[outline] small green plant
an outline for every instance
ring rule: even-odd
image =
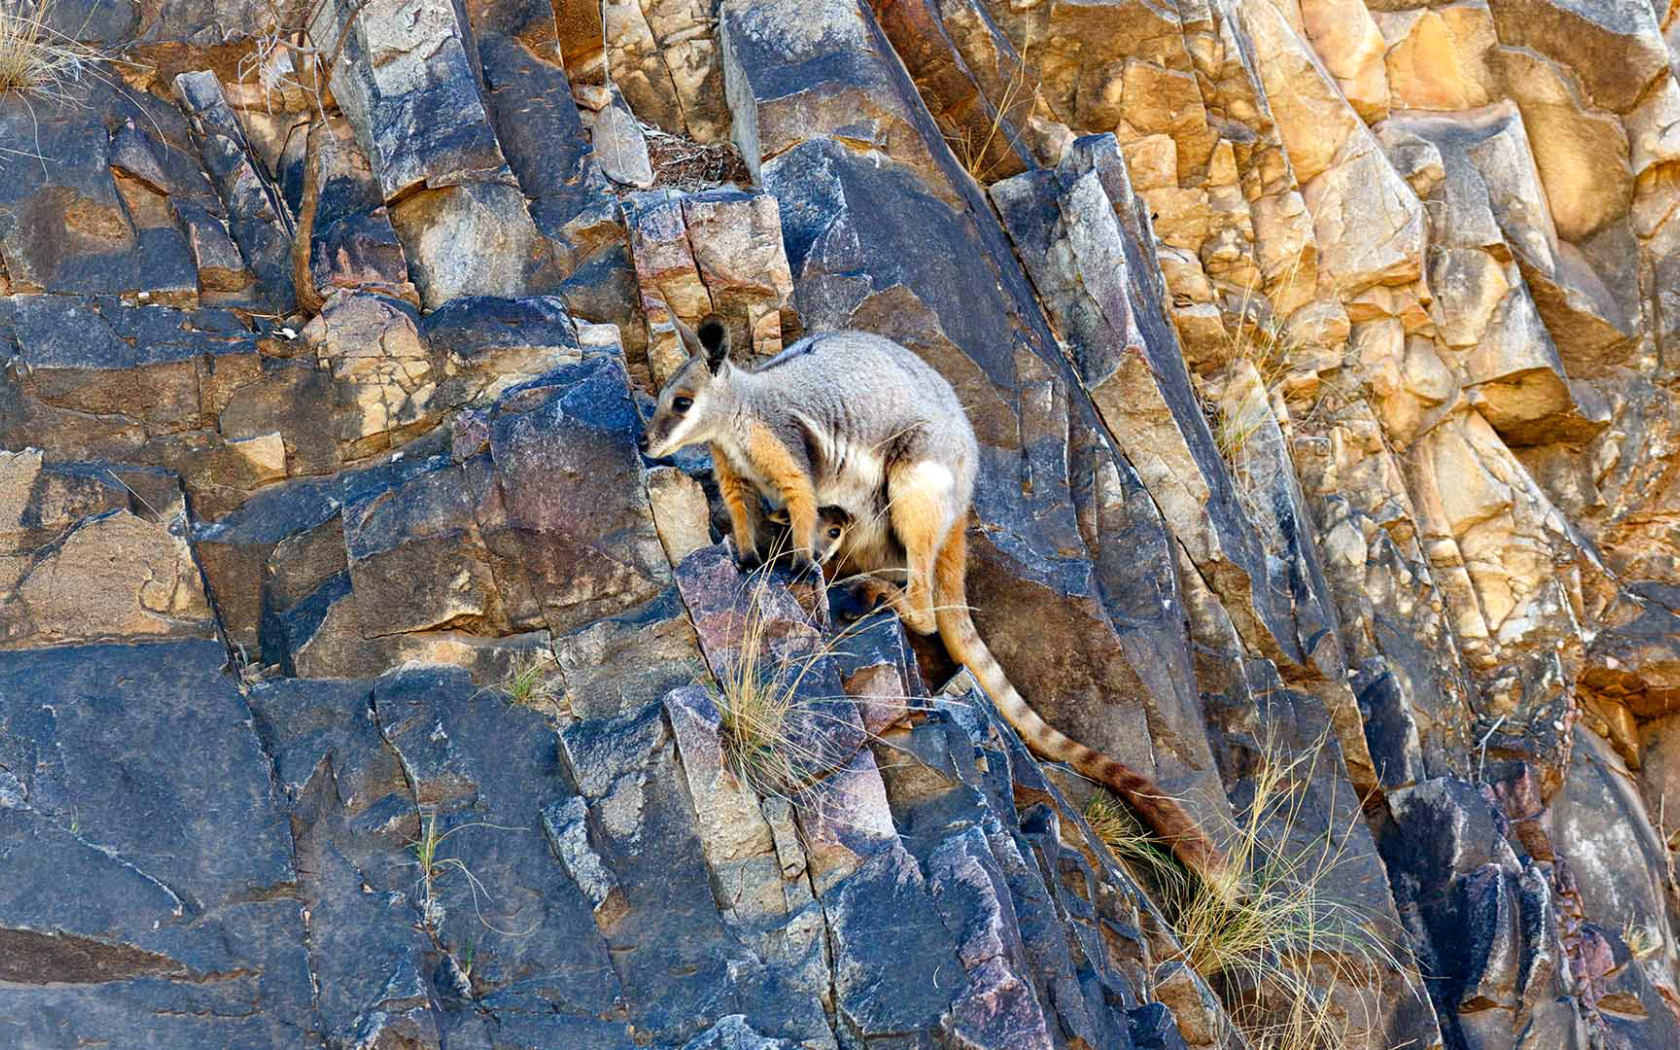
[[[436,862],[437,850],[447,833],[439,834],[437,826],[437,813],[433,811],[422,813],[420,817],[420,835],[407,844],[414,856],[414,865],[421,871],[418,883],[422,889],[422,916],[429,928],[433,925],[438,914],[434,892],[434,880],[442,874]]]
[[[528,656],[516,659],[509,674],[496,688],[512,704],[548,713],[565,714],[570,712],[570,694],[564,690],[558,671],[558,665],[552,653],[547,648],[532,651]]]
[[[471,828],[487,828],[518,833],[527,829],[484,822],[466,822],[441,832],[438,828],[438,815],[435,809],[422,809],[419,814],[420,835],[406,843],[414,858],[413,865],[420,871],[416,884],[419,889],[422,921],[427,931],[435,935],[444,915],[442,903],[437,894],[437,886],[451,870],[463,876],[471,893],[475,915],[481,924],[497,933],[518,937],[525,936],[535,931],[541,924],[540,918],[526,931],[511,931],[497,927],[484,918],[480,906],[480,899],[492,899],[481,881],[463,861],[453,856],[440,856],[439,850],[450,837]]]
[[[1298,757],[1288,759],[1274,742],[1263,747],[1251,780],[1252,798],[1222,839],[1230,861],[1229,874],[1211,883],[1191,877],[1173,862],[1170,853],[1112,798],[1100,793],[1086,808],[1087,822],[1112,853],[1156,888],[1185,961],[1219,990],[1230,1017],[1252,1045],[1267,1050],[1328,1050],[1342,1045],[1342,1024],[1321,990],[1326,980],[1362,988],[1374,971],[1404,971],[1388,941],[1376,931],[1380,917],[1338,899],[1330,887],[1347,859],[1348,829],[1331,829],[1301,844],[1306,789],[1322,746],[1309,747]]]

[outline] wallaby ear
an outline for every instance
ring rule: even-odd
[[[694,330],[690,328],[680,319],[673,314],[671,318],[680,340],[684,348],[690,357],[705,357],[707,352],[706,348]]]
[[[723,362],[729,357],[730,341],[728,328],[717,315],[711,314],[702,320],[696,332],[698,342],[704,350],[709,370],[714,374],[718,372]]]

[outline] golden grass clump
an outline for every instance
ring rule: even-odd
[[[67,100],[71,86],[92,72],[94,64],[107,56],[97,49],[80,43],[51,27],[50,22],[56,0],[0,0],[0,94],[11,93],[51,100]]]
[[[1004,152],[1013,149],[1022,132],[1025,121],[1040,104],[1038,82],[1028,85],[1030,40],[1017,55],[1001,97],[992,108],[992,117],[983,136],[976,137],[972,128],[965,128],[958,134],[946,134],[945,139],[959,163],[975,182],[984,186],[1001,158],[987,160],[1007,123],[1013,133],[1003,145]]]
[[[1329,984],[1344,984],[1365,994],[1375,973],[1405,970],[1386,937],[1376,929],[1382,917],[1338,898],[1331,883],[1346,863],[1350,828],[1303,837],[1306,789],[1322,746],[1309,747],[1298,757],[1288,759],[1274,743],[1266,745],[1252,777],[1252,800],[1220,839],[1230,859],[1230,875],[1211,884],[1192,878],[1173,862],[1170,852],[1113,798],[1100,791],[1086,808],[1087,822],[1112,853],[1158,891],[1166,919],[1181,948],[1181,957],[1219,992],[1230,1017],[1252,1046],[1266,1050],[1331,1050],[1342,1045],[1345,1021],[1326,993]]]
[[[1630,918],[1624,922],[1621,936],[1630,953],[1636,960],[1643,961],[1662,952],[1665,945],[1660,929],[1655,923],[1643,925]]]
[[[770,596],[768,579],[759,571],[749,578],[746,609],[737,651],[718,674],[720,731],[726,765],[760,795],[787,797],[797,793],[822,771],[825,755],[802,739],[801,730],[808,728],[810,698],[800,696],[806,677],[834,652],[835,641],[775,653],[775,623],[765,608]]]
[[[1273,419],[1270,397],[1276,386],[1268,383],[1259,370],[1247,362],[1239,360],[1228,368],[1224,393],[1213,401],[1214,435],[1220,454],[1238,475],[1248,472],[1247,463],[1251,440]]]
[[[782,798],[799,805],[813,802],[810,789],[850,758],[854,747],[869,743],[893,749],[893,744],[864,728],[854,706],[865,701],[842,693],[824,694],[809,687],[822,679],[827,661],[846,654],[845,645],[870,621],[867,617],[836,632],[826,630],[826,599],[819,595],[819,627],[794,614],[795,599],[773,582],[770,567],[788,552],[784,542],[776,543],[763,566],[746,576],[741,595],[744,612],[734,652],[715,666],[708,687],[720,713],[720,738],[725,766],[760,796]],[[865,702],[878,713],[884,708],[906,713],[921,702],[909,696],[871,693]],[[837,586],[863,576],[827,581],[823,586]],[[782,612],[772,608],[777,602],[786,603]]]
[[[1170,900],[1190,891],[1190,875],[1176,860],[1167,846],[1133,814],[1127,806],[1105,789],[1098,789],[1092,794],[1084,809],[1084,818],[1098,838],[1115,856],[1131,865]]]

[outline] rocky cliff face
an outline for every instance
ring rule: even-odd
[[[0,1042],[10,1046],[481,1048],[1661,1048],[1680,1046],[1674,843],[1680,827],[1680,507],[1673,451],[1680,301],[1680,17],[1644,0],[1176,0],[299,0],[0,3],[0,28],[37,15],[88,49],[73,81],[0,95]],[[934,364],[961,394],[984,447],[968,574],[977,623],[1020,688],[1057,726],[1154,777],[1254,866],[1259,898],[1310,881],[1305,910],[1341,937],[1263,939],[1240,966],[1198,947],[1169,879],[1091,828],[1092,786],[1033,760],[937,647],[876,616],[841,634],[810,586],[736,572],[704,453],[650,464],[635,445],[650,394],[682,358],[673,323],[720,311],[747,355],[770,355],[801,333],[849,325],[895,337]],[[792,786],[746,775],[731,688],[746,647],[765,640],[798,675],[785,745],[804,757]]]

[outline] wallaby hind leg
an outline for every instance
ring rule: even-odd
[[[925,460],[907,464],[893,471],[888,481],[890,515],[893,529],[907,556],[907,583],[901,605],[895,605],[906,625],[918,633],[932,636],[937,630],[935,611],[934,572],[937,556],[952,526],[950,503],[953,474],[939,463]]]

